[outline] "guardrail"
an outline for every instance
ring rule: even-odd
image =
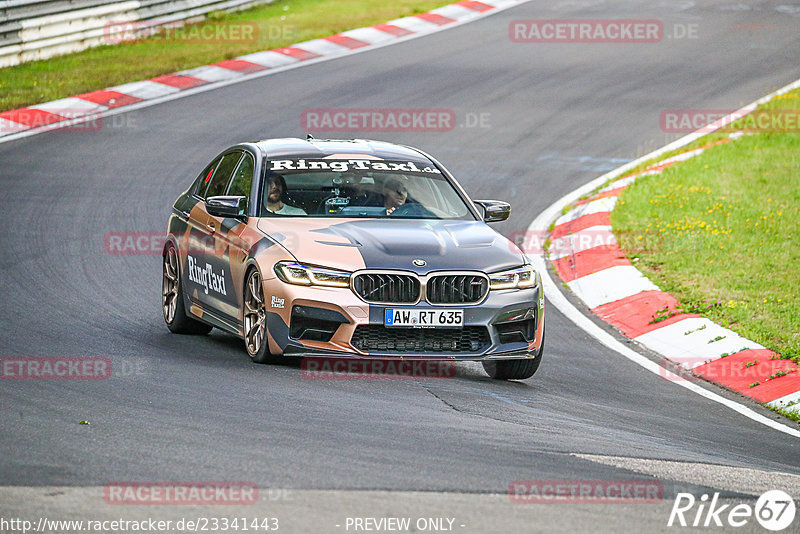
[[[6,0],[0,2],[0,68],[77,51],[103,44],[112,44],[121,40],[120,34],[130,31],[130,23],[156,28],[161,26],[201,20],[208,12],[223,10],[227,11],[243,9],[274,0],[179,0],[175,1],[155,0]]]

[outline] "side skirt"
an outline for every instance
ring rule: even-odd
[[[222,318],[212,312],[206,310],[196,303],[190,302],[188,309],[190,314],[199,320],[209,324],[219,329],[238,336],[242,337],[242,325],[237,322],[232,322]]]

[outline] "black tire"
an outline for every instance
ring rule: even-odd
[[[164,319],[170,331],[177,334],[189,334],[196,335],[207,334],[212,330],[212,326],[189,317],[185,310],[178,257],[174,245],[170,243],[163,257],[162,268],[162,310]]]
[[[253,362],[261,364],[272,363],[279,363],[281,357],[270,354],[266,324],[266,307],[264,302],[262,278],[259,271],[254,268],[249,270],[245,280],[243,295],[243,305],[244,313],[243,322],[244,338],[246,349]]]
[[[539,350],[535,358],[529,359],[499,360],[489,360],[482,362],[484,369],[491,378],[501,380],[523,380],[532,377],[537,371],[540,365],[543,353],[544,345],[544,332],[543,330],[542,342]]]

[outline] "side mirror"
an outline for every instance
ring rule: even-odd
[[[488,223],[493,222],[497,222],[506,220],[510,217],[511,206],[506,202],[494,200],[477,200],[473,202],[482,208],[484,212],[484,221]]]
[[[239,218],[246,217],[247,205],[247,197],[243,196],[213,196],[206,199],[206,209],[209,214],[216,217],[229,218]]]

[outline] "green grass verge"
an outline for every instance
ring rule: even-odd
[[[771,410],[784,416],[797,422],[800,422],[800,412],[795,410],[791,411],[783,409],[770,408]]]
[[[660,174],[641,178],[624,191],[611,217],[616,237],[630,258],[640,258],[636,266],[665,291],[676,297],[683,308],[695,311],[779,353],[785,358],[800,363],[800,300],[797,295],[800,267],[800,133],[763,133],[746,134],[737,140],[717,146],[690,160],[676,164]],[[800,109],[800,91],[793,91],[775,99],[761,108]],[[697,144],[703,144],[720,136],[702,138]]]
[[[274,3],[231,14],[216,12],[209,15],[208,19],[245,28],[244,24],[255,23],[258,27],[253,39],[231,39],[227,42],[171,39],[145,39],[113,45],[105,45],[72,54],[0,69],[0,111],[18,108],[100,89],[128,82],[141,80],[215,62],[258,51],[282,47],[295,43],[421,13],[449,4],[452,0],[325,0],[279,0]]]

